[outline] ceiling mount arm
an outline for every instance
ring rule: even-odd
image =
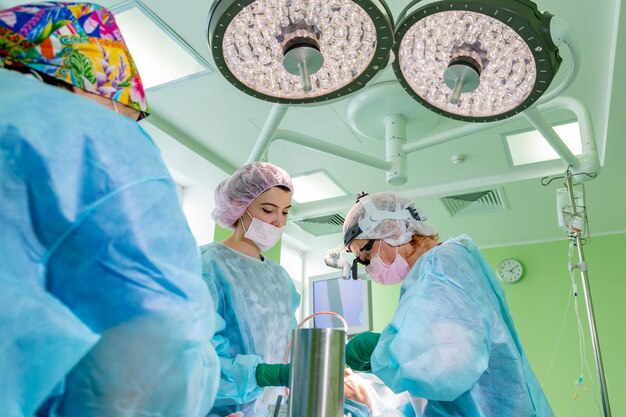
[[[268,116],[251,153],[248,159],[247,163],[251,163],[260,160],[268,148],[278,127],[285,116],[289,107],[288,105],[276,103],[272,107]]]
[[[559,108],[563,108],[568,110],[575,114],[579,125],[582,149],[581,155],[577,157],[579,164],[577,169],[573,168],[572,170],[577,181],[586,181],[596,177],[600,173],[601,169],[598,151],[592,124],[592,120],[588,109],[582,101],[571,97],[558,97],[550,102]],[[586,174],[596,174],[592,176]]]
[[[590,115],[586,106],[580,101],[571,97],[560,96],[536,107],[532,107],[507,119],[481,124],[468,124],[455,128],[411,140],[402,146],[404,151],[408,154],[453,140],[507,123],[524,116],[529,120],[568,165],[572,165],[576,175],[584,173],[594,173],[599,174],[601,167]],[[582,144],[582,154],[578,157],[572,154],[549,124],[540,113],[559,109],[565,109],[574,113],[579,124]],[[577,180],[583,181],[595,177],[581,176]],[[544,134],[549,129],[555,134]]]
[[[272,141],[282,140],[294,143],[313,149],[368,166],[385,171],[389,170],[392,166],[389,162],[346,148],[334,145],[328,142],[306,135],[294,131],[286,130],[278,130],[274,135]]]
[[[269,115],[254,146],[247,163],[258,161],[267,151],[272,142],[276,140],[282,140],[294,143],[323,152],[385,171],[390,171],[393,164],[350,149],[341,147],[316,138],[288,130],[277,129],[290,106],[284,104],[276,103],[272,106]]]
[[[543,137],[550,145],[563,161],[576,170],[580,167],[580,162],[558,135],[550,124],[550,123],[546,121],[535,107],[531,107],[523,112],[524,116]]]
[[[563,93],[571,84],[576,77],[578,73],[581,60],[581,55],[579,45],[569,28],[569,24],[558,18],[553,16],[550,22],[550,34],[552,38],[552,42],[558,47],[564,42],[566,44],[571,54],[571,62],[570,71],[562,82],[556,87],[538,99],[536,105],[548,102]]]

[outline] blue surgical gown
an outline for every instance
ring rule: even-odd
[[[277,395],[284,394],[284,389],[279,387],[260,388],[255,381],[256,366],[260,363],[284,363],[289,339],[296,325],[295,312],[299,304],[300,297],[288,273],[279,265],[266,258],[262,260],[245,255],[218,241],[201,247],[203,266],[203,275],[213,299],[217,314],[217,326],[213,342],[220,360],[221,370],[220,383],[214,407],[209,415],[213,417],[223,417],[235,411],[243,411],[246,417],[263,417],[268,415],[268,405],[275,404]]]
[[[216,324],[210,297],[201,277],[201,263],[197,247],[179,206],[174,185],[155,145],[138,124],[94,102],[11,71],[0,69],[0,344],[0,414],[5,417],[59,416],[70,417],[128,417],[132,416],[173,417],[204,416],[210,408],[217,388],[219,365],[210,341]]]
[[[486,261],[469,237],[464,235],[447,241],[423,254],[403,282],[399,305],[391,323],[384,329],[372,357],[372,371],[395,392],[408,391],[411,395],[429,400],[423,415],[427,417],[509,417],[553,417],[553,413],[521,346],[502,289]]]

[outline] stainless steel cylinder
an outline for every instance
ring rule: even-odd
[[[346,332],[342,330],[323,328],[315,328],[311,329],[295,329],[291,350],[291,366],[289,404],[289,417],[343,417],[344,387],[344,373]]]

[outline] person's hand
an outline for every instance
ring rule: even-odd
[[[344,396],[352,400],[366,405],[371,411],[371,401],[368,393],[364,385],[360,383],[357,379],[353,377],[355,374],[348,369],[345,369],[344,374]]]
[[[257,365],[256,372],[256,376],[257,384],[261,387],[272,386],[276,386],[280,387],[289,385],[290,371],[290,364],[271,364],[261,363]]]
[[[370,332],[365,332],[356,335],[346,344],[346,365],[354,370],[367,372],[371,371],[370,359],[373,352],[380,337],[380,333]]]

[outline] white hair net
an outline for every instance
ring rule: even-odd
[[[416,210],[413,201],[391,192],[380,192],[365,196],[360,198],[347,215],[343,225],[344,241],[346,245],[354,239],[381,239],[393,246],[401,245],[410,241],[413,235],[432,236],[437,235],[437,231],[432,225],[425,223],[426,217],[421,211]]]
[[[236,171],[233,175],[219,184],[215,191],[215,207],[211,214],[214,221],[224,228],[234,230],[236,222],[240,219],[251,202],[264,192],[273,187],[284,186],[293,192],[293,185],[289,174],[284,170],[270,163],[264,162],[254,162],[244,166]]]

